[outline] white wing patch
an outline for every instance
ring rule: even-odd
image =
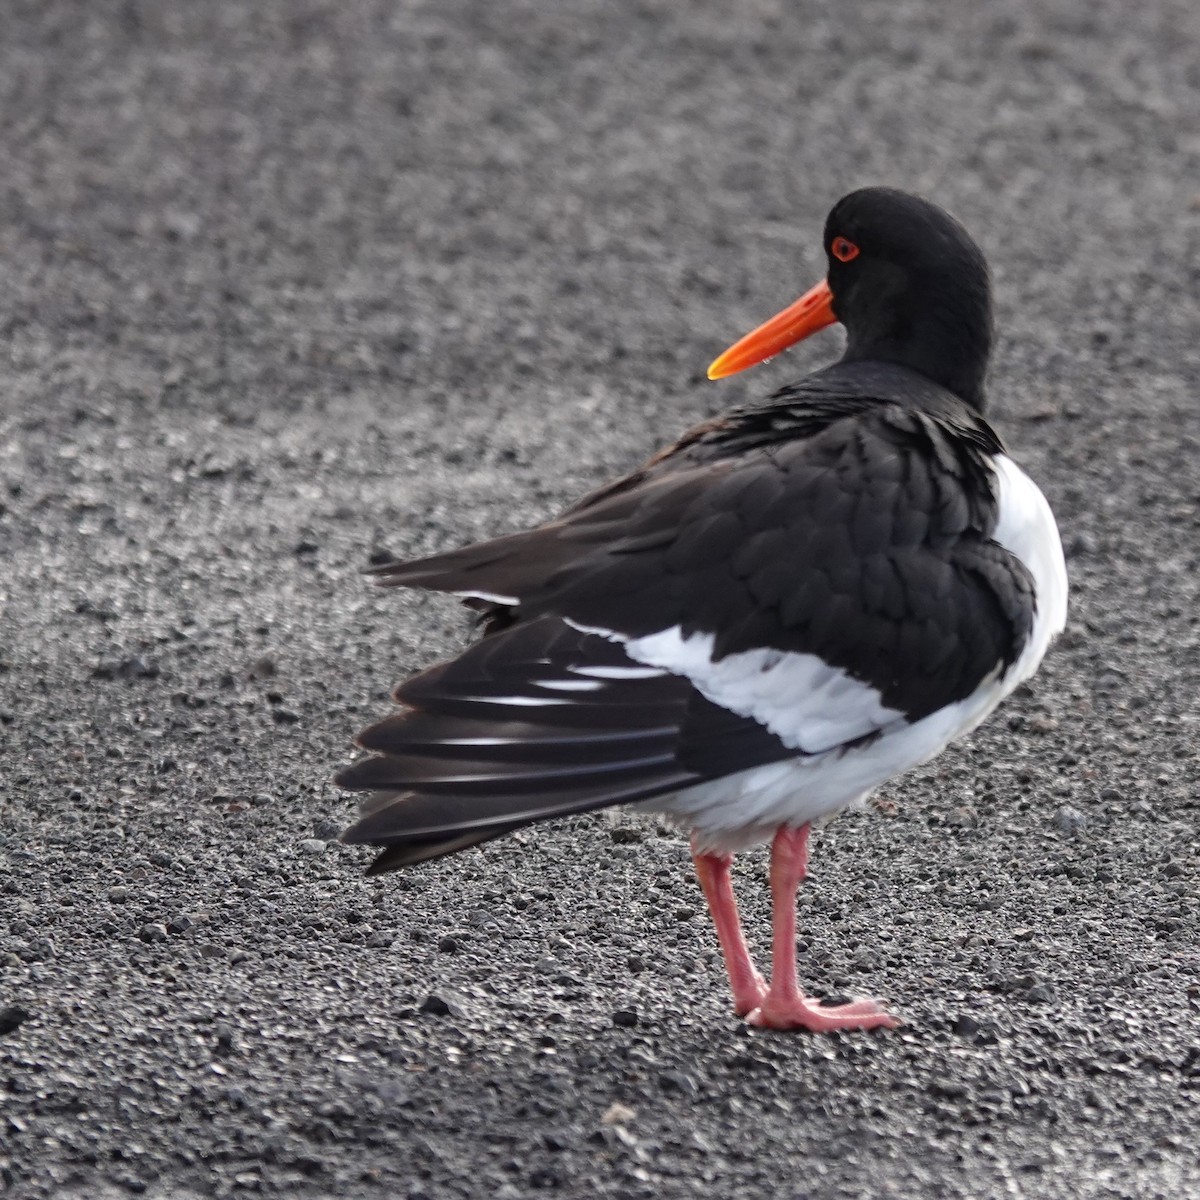
[[[484,591],[471,589],[448,593],[457,597],[467,599],[476,599],[502,605],[515,606],[520,603],[519,598]]]
[[[626,653],[635,660],[686,677],[708,700],[740,716],[753,718],[775,734],[788,747],[813,755],[850,742],[904,720],[904,713],[883,704],[879,692],[812,654],[765,649],[731,654],[717,662],[713,662],[714,635],[696,632],[684,639],[679,625],[656,633],[624,642]]]
[[[670,673],[665,670],[652,667],[597,666],[593,667],[574,666],[569,669],[575,674],[602,680],[606,679],[617,680],[634,680],[661,677]]]
[[[541,688],[558,691],[591,692],[602,689],[604,685],[601,680],[578,679],[576,680],[532,680],[534,685]]]
[[[472,737],[454,738],[437,738],[437,744],[448,746],[475,747],[487,747],[519,744],[522,739],[516,738],[494,737]]]

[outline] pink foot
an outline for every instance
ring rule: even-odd
[[[768,994],[767,984],[757,969],[751,968],[752,972],[749,978],[738,979],[733,985],[734,1012],[736,1016],[745,1017],[762,1006]]]
[[[799,996],[793,998],[773,997],[768,993],[761,1006],[751,1011],[746,1018],[748,1023],[757,1027],[781,1031],[802,1030],[822,1033],[880,1028],[896,1028],[900,1023],[899,1019],[885,1012],[877,1001],[865,997],[842,1005],[825,1006],[810,998]]]

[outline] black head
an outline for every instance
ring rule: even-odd
[[[888,188],[866,188],[850,194],[838,202],[827,219],[823,242],[829,259],[828,276],[791,305],[738,341],[709,366],[709,378],[720,378],[759,363],[838,320],[847,327],[848,342],[843,361],[871,361],[904,365],[945,387],[982,412],[984,401],[983,385],[992,338],[989,273],[982,253],[960,224],[940,208],[916,196]]]
[[[989,272],[982,252],[961,225],[941,208],[921,198],[890,188],[867,188],[848,194],[833,207],[825,225],[824,244],[829,260],[828,282],[834,315],[847,329],[848,341],[843,361],[885,361],[912,368],[952,391],[980,411],[984,405],[984,379],[992,341],[992,320]]]

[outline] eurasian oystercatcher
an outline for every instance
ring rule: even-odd
[[[456,659],[433,666],[396,689],[404,710],[363,731],[357,742],[372,753],[337,776],[342,787],[371,792],[345,841],[383,847],[369,871],[380,873],[461,850],[548,818],[629,802],[668,815],[691,832],[693,858],[728,968],[736,1011],[757,1026],[824,1031],[895,1025],[874,999],[827,1007],[799,991],[795,957],[795,893],[805,874],[809,826],[866,797],[878,784],[930,758],[985,718],[1038,664],[1065,620],[1067,584],[1060,539],[1048,503],[984,418],[984,378],[993,334],[989,278],[984,256],[957,220],[923,198],[870,187],[843,197],[825,222],[828,278],[718,358],[708,372],[715,379],[759,362],[838,320],[846,327],[848,344],[840,361],[745,407],[698,425],[674,445],[539,528],[376,571],[382,583],[454,593],[482,612],[483,636]],[[770,838],[773,917],[771,985],[755,969],[743,937],[729,872],[733,852]]]

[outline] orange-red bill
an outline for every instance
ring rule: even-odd
[[[714,380],[728,376],[760,363],[818,331],[834,323],[837,319],[833,311],[833,297],[827,281],[821,281],[791,305],[745,336],[716,359],[707,370],[708,378]]]

